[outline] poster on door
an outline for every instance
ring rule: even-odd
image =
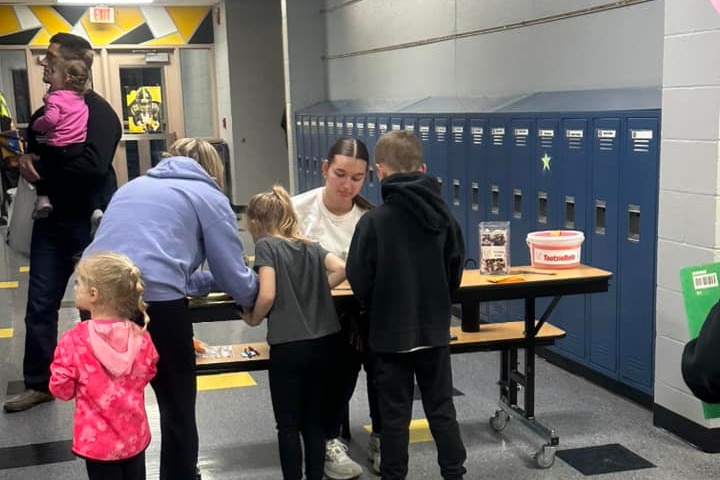
[[[162,95],[161,86],[142,86],[129,92],[126,96],[126,103],[128,115],[128,130],[132,133],[155,133],[161,131],[161,117]]]

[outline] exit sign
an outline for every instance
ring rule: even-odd
[[[88,10],[89,21],[92,23],[114,23],[114,11],[113,7],[103,6],[98,6],[96,7],[90,7]]]

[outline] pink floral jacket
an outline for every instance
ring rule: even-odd
[[[150,431],[144,403],[144,388],[155,375],[158,355],[148,332],[143,333],[137,348],[118,347],[118,338],[108,340],[127,361],[128,352],[132,350],[126,374],[114,375],[94,353],[89,328],[106,328],[115,321],[91,320],[79,324],[62,335],[58,343],[51,368],[50,391],[58,399],[69,400],[76,396],[76,405],[74,417],[73,453],[85,458],[104,461],[127,459],[145,450],[150,442]],[[126,327],[126,331],[140,328],[133,325]],[[132,335],[138,335],[132,330],[127,337],[133,340]]]

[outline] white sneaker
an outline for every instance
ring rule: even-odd
[[[324,470],[326,477],[333,480],[344,480],[353,479],[359,476],[363,473],[363,468],[349,457],[347,453],[348,447],[337,438],[326,441],[326,452]]]
[[[380,449],[381,439],[379,434],[375,433],[371,433],[368,443],[368,458],[372,463],[372,467],[374,472],[379,475],[380,473],[380,466],[381,456]]]

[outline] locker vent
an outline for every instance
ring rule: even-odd
[[[553,144],[555,132],[553,129],[538,129],[538,135],[540,139],[540,145],[542,148],[549,149],[553,147]]]
[[[435,141],[438,142],[446,142],[447,138],[447,127],[440,125],[436,125],[435,128]]]
[[[462,126],[453,126],[452,130],[453,140],[454,143],[464,143],[464,127]]]
[[[405,130],[410,133],[414,133],[415,129],[415,128],[414,124],[406,124],[405,126]]]
[[[376,134],[376,126],[375,122],[368,121],[367,124],[368,135],[373,136],[377,135]]]
[[[514,130],[515,146],[520,147],[526,147],[528,139],[529,134],[529,130],[527,129],[516,128]]]
[[[616,130],[610,129],[596,129],[597,135],[599,142],[599,150],[604,151],[611,151],[615,150],[617,133]]]
[[[379,126],[380,133],[381,135],[387,132],[388,128],[388,127],[387,123],[380,123]]]
[[[397,123],[392,123],[391,127],[392,131],[399,131],[401,130],[401,126],[399,122]]]
[[[356,128],[358,135],[358,136],[362,136],[364,132],[365,126],[364,122],[357,122],[356,124]]]
[[[504,141],[505,129],[503,128],[493,128],[491,132],[491,133],[493,140],[493,145],[500,146],[504,145]]]
[[[631,130],[630,133],[634,152],[644,153],[648,153],[650,149],[650,145],[653,138],[653,130]]]
[[[475,145],[482,145],[483,143],[484,129],[481,127],[472,127],[471,130],[472,143]]]
[[[419,130],[419,136],[422,142],[428,142],[430,138],[430,130],[429,126],[425,125],[420,125]]]
[[[352,136],[353,134],[354,122],[346,122],[346,133],[348,136]]]
[[[581,150],[583,147],[583,142],[584,134],[583,130],[572,130],[568,129],[566,132],[566,136],[568,143],[568,148],[571,150]]]

